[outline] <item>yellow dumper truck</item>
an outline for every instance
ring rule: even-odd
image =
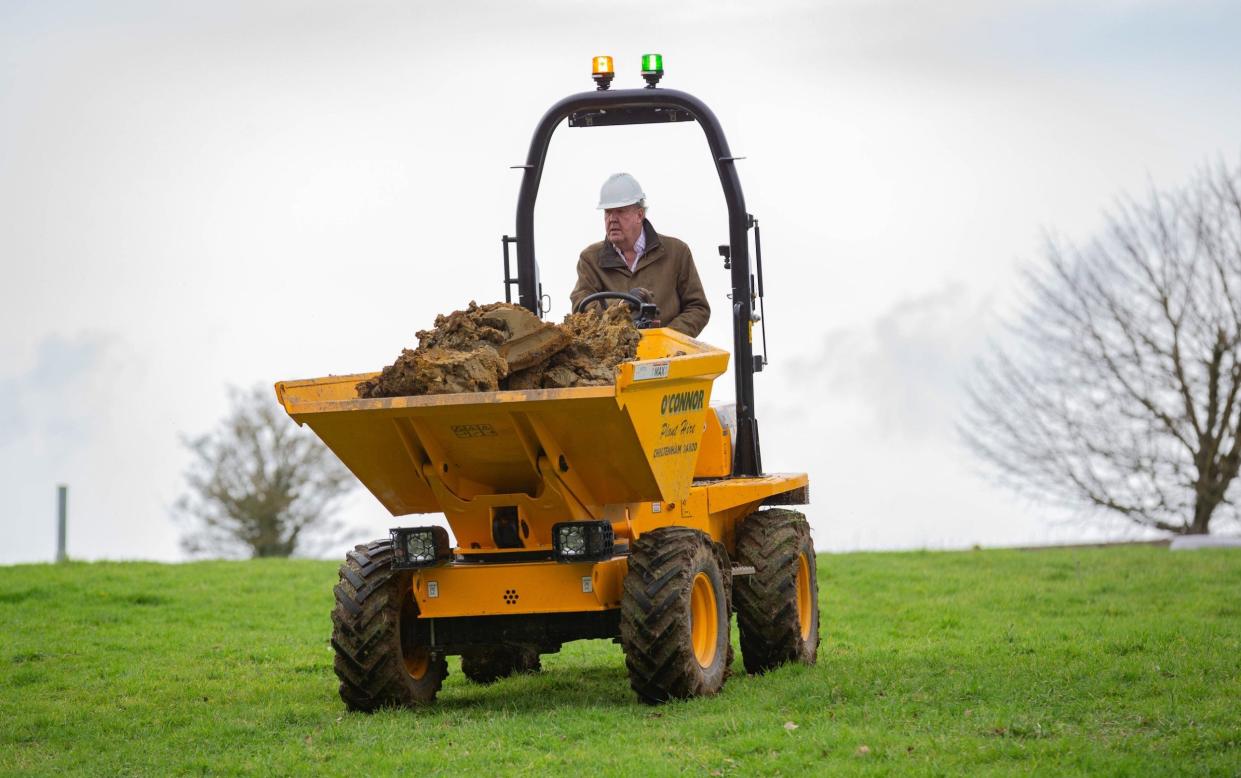
[[[519,196],[516,237],[504,237],[506,291],[517,285],[520,305],[542,314],[533,239],[533,208],[548,144],[555,127],[696,121],[704,129],[729,207],[730,244],[720,247],[732,279],[736,405],[711,407],[712,382],[728,369],[729,354],[668,328],[643,328],[636,361],[620,364],[612,386],[359,399],[355,386],[374,373],[279,382],[277,398],[296,422],[309,425],[394,516],[443,513],[453,534],[436,525],[402,527],[347,554],[335,592],[332,641],[341,697],[351,711],[433,702],[447,672],[447,656],[460,654],[463,674],[480,683],[539,667],[539,656],[575,639],[615,639],[622,645],[632,688],[645,703],[716,693],[723,686],[731,660],[731,613],[735,611],[745,669],[759,673],[788,661],[815,662],[819,638],[815,552],[805,517],[783,506],[808,503],[807,475],[762,473],[753,403],[753,376],[766,362],[752,347],[754,324],[760,320],[762,276],[757,221],[746,212],[733,158],[715,115],[700,100],[684,92],[655,88],[663,69],[649,57],[643,59],[647,89],[610,90],[611,62],[596,57],[596,91],[569,96],[548,110],[533,136]],[[750,275],[749,231],[754,230],[757,277]],[[507,248],[517,247],[517,276],[511,277]],[[642,301],[631,299],[639,319]]]

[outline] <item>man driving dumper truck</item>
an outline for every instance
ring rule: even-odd
[[[605,239],[587,246],[581,253],[577,267],[577,283],[570,297],[573,307],[588,295],[603,291],[628,292],[657,307],[663,325],[697,338],[709,319],[710,309],[689,248],[684,242],[670,236],[658,234],[646,218],[646,196],[635,178],[627,173],[617,173],[607,179],[601,189],[598,209],[604,212]]]
[[[595,90],[565,97],[545,113],[533,134],[519,192],[515,236],[503,238],[506,299],[516,285],[519,305],[541,316],[543,299],[534,247],[533,212],[550,137],[562,122],[573,128],[691,121],[703,129],[728,207],[729,241],[719,249],[730,274],[735,406],[710,406],[712,384],[727,368],[730,354],[687,335],[707,319],[680,326],[655,326],[663,313],[647,299],[606,288],[574,299],[577,311],[597,300],[624,299],[639,328],[636,359],[618,364],[612,385],[360,399],[355,386],[376,373],[279,382],[276,395],[294,420],[309,425],[394,516],[442,512],[453,534],[436,525],[404,526],[348,552],[335,589],[332,642],[341,697],[350,711],[433,702],[448,671],[447,656],[460,656],[463,675],[480,683],[539,668],[539,657],[574,639],[610,639],[621,644],[632,690],[646,703],[717,693],[729,675],[733,611],[745,670],[759,674],[787,662],[814,663],[820,638],[815,552],[806,518],[785,506],[809,503],[807,474],[762,472],[753,380],[767,359],[754,353],[754,324],[761,324],[763,280],[758,221],[747,212],[735,162],[714,112],[691,94],[656,87],[664,72],[660,55],[645,55],[642,72],[647,88],[611,90],[612,58],[594,58]],[[509,246],[516,245],[516,276],[510,271]],[[754,276],[750,264],[750,230],[754,230]],[[668,324],[683,321],[688,304]]]

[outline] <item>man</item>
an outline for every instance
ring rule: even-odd
[[[607,179],[601,189],[598,209],[604,212],[605,240],[592,244],[582,251],[577,267],[578,281],[570,296],[573,306],[590,294],[601,291],[632,292],[657,306],[662,324],[695,338],[709,321],[710,310],[688,246],[678,239],[658,234],[645,218],[645,196],[637,181],[628,173],[617,173]]]

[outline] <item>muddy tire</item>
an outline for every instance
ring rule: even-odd
[[[461,666],[463,674],[472,681],[481,684],[489,684],[517,673],[535,673],[541,670],[540,658],[537,652],[530,649],[516,646],[488,646],[467,651],[462,654]]]
[[[381,540],[354,547],[339,570],[340,581],[334,590],[336,604],[332,612],[333,630],[331,644],[335,651],[334,669],[340,681],[340,696],[350,711],[371,712],[384,707],[412,707],[432,703],[448,671],[445,658],[430,654],[426,632],[418,617],[418,609],[411,591],[412,571],[391,569],[393,552],[391,540]]]
[[[788,662],[815,663],[820,639],[816,561],[808,523],[801,512],[782,509],[770,509],[752,514],[738,525],[735,564],[743,566],[754,566],[756,573],[736,578],[734,592],[743,663],[748,673],[762,673]]]
[[[681,527],[665,527],[642,535],[633,543],[623,590],[620,635],[631,685],[641,700],[652,705],[673,699],[715,694],[724,685],[731,657],[730,638],[730,568],[720,566],[720,555],[709,537],[700,531]]]

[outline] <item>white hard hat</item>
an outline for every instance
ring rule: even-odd
[[[598,209],[601,210],[622,207],[643,201],[646,197],[639,184],[634,177],[627,173],[615,173],[606,180],[601,188]]]

